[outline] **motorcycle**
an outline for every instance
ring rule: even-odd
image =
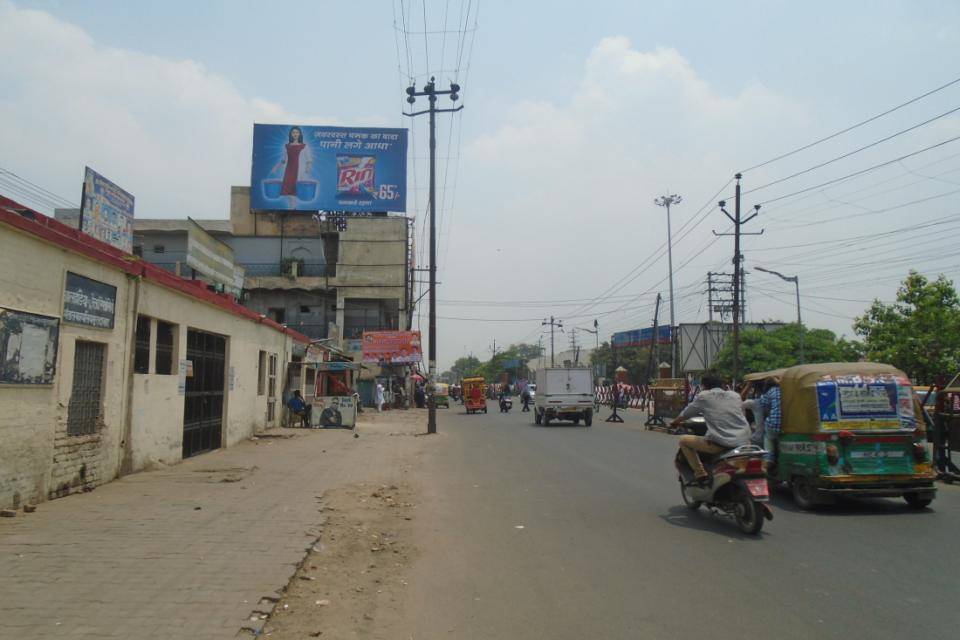
[[[500,412],[509,412],[512,407],[512,402],[511,398],[507,397],[502,397],[499,402]]]
[[[723,512],[731,515],[742,532],[749,534],[758,534],[765,520],[773,520],[773,513],[769,505],[769,489],[763,458],[765,452],[762,448],[749,444],[713,455],[698,453],[705,467],[712,477],[712,482],[703,486],[690,484],[695,476],[682,451],[678,451],[675,462],[685,505],[691,510],[697,510],[702,505],[715,512]]]

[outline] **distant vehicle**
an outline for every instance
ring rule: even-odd
[[[537,385],[535,383],[531,383],[527,385],[527,390],[529,394],[531,404],[535,401]]]
[[[568,420],[578,425],[581,419],[587,427],[592,425],[593,414],[594,391],[591,368],[586,367],[554,367],[537,370],[535,389],[540,391],[535,397],[535,423],[547,426],[554,420]]]

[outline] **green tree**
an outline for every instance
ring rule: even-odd
[[[898,290],[896,302],[888,305],[876,299],[865,314],[855,320],[854,331],[864,339],[867,357],[871,360],[889,363],[901,369],[919,384],[932,384],[939,375],[953,376],[960,368],[960,300],[953,283],[941,274],[934,282],[915,271],[911,271]]]
[[[650,351],[648,347],[629,347],[612,349],[609,342],[603,342],[593,355],[591,359],[591,365],[599,364],[605,367],[607,380],[612,380],[614,376],[614,371],[617,367],[621,366],[627,369],[627,380],[634,384],[644,384],[648,382],[648,367]],[[659,351],[659,358],[669,357],[669,346],[661,345]],[[656,377],[656,367],[658,362],[654,361],[652,375]]]
[[[794,323],[771,331],[760,329],[742,331],[740,335],[740,374],[788,367],[799,364],[799,325]],[[804,329],[804,359],[806,363],[857,361],[862,358],[862,345],[836,336],[833,332],[825,329]],[[717,356],[714,366],[715,371],[723,376],[728,377],[732,374],[732,340],[728,339]]]
[[[482,365],[478,358],[471,356],[465,356],[457,359],[451,367],[450,372],[454,380],[457,381],[467,377],[473,377],[481,374]]]

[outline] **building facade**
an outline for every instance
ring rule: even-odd
[[[127,473],[178,462],[185,457],[231,445],[279,422],[286,366],[310,339],[243,307],[224,295],[209,291],[203,282],[186,280],[0,196],[0,370],[0,502],[0,506],[11,507],[87,490]]]

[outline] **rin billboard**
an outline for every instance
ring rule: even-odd
[[[251,184],[251,208],[259,210],[292,211],[344,211],[348,212],[405,211],[406,187],[407,130],[403,129],[254,124]]]

